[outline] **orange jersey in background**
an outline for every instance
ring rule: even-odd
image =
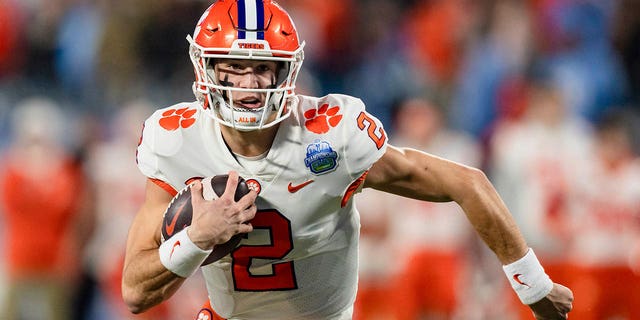
[[[45,176],[32,176],[16,163],[9,164],[0,181],[0,187],[2,199],[5,223],[5,243],[8,257],[7,266],[7,272],[13,277],[41,274],[48,274],[57,268],[65,269],[64,265],[70,264],[75,259],[71,253],[62,249],[68,247],[66,243],[74,217],[79,209],[83,180],[81,169],[70,161],[60,162],[56,168],[52,168]]]

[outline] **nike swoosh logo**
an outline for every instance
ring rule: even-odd
[[[170,260],[173,254],[175,249],[181,245],[180,241],[179,240],[175,242],[170,253]]]
[[[173,235],[174,229],[176,225],[176,223],[183,209],[187,202],[185,201],[175,212],[175,214],[173,218],[170,223],[166,225],[166,230],[168,235],[171,236]]]
[[[292,183],[290,181],[287,187],[289,192],[292,193],[294,193],[305,187],[315,181],[313,180],[309,180],[297,185],[292,185]]]
[[[518,283],[524,286],[526,286],[530,288],[530,285],[529,285],[525,283],[521,280],[518,278],[523,275],[521,274],[515,274],[514,276],[513,274],[513,279]]]

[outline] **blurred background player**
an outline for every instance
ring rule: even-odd
[[[80,253],[92,229],[92,217],[89,207],[86,178],[78,158],[65,147],[63,139],[70,118],[65,116],[59,106],[49,99],[32,97],[16,106],[12,115],[12,139],[2,158],[0,174],[0,201],[3,225],[3,260],[8,282],[6,301],[1,302],[0,317],[7,320],[30,319],[49,319],[58,320],[71,319],[71,301],[80,270]]]
[[[97,227],[86,248],[83,262],[91,282],[82,296],[82,300],[77,301],[76,308],[84,307],[82,313],[77,315],[78,319],[104,320],[117,319],[189,319],[200,305],[199,300],[207,291],[197,280],[199,275],[195,276],[184,285],[180,295],[173,298],[147,313],[139,315],[132,315],[122,300],[120,291],[126,234],[138,207],[144,199],[144,185],[146,180],[136,167],[134,150],[139,141],[143,122],[153,111],[150,102],[144,99],[138,99],[127,102],[115,113],[95,128],[99,135],[88,149],[87,168],[95,188],[95,206],[97,218]]]
[[[391,234],[396,250],[404,253],[400,265],[400,269],[393,282],[392,291],[396,293],[390,297],[396,319],[448,319],[465,318],[464,313],[475,306],[463,303],[466,299],[465,295],[470,293],[474,279],[471,267],[474,255],[477,238],[466,221],[464,213],[455,203],[435,203],[397,197],[390,201],[393,208],[402,208],[391,221]],[[481,163],[480,148],[472,138],[464,133],[452,130],[446,126],[442,107],[434,98],[418,97],[409,97],[398,102],[394,109],[394,134],[392,142],[427,152],[437,156],[473,167],[479,167]]]
[[[580,177],[579,164],[590,158],[589,153],[592,140],[591,128],[585,120],[569,110],[562,92],[554,82],[543,76],[528,79],[526,93],[527,106],[520,117],[505,118],[497,123],[490,141],[490,175],[497,188],[504,196],[504,201],[514,213],[514,217],[522,227],[522,231],[531,242],[541,247],[539,257],[545,264],[545,270],[554,278],[562,279],[573,268],[568,262],[567,250],[573,236],[569,221],[571,192]],[[530,312],[518,306],[519,302],[513,299],[515,306],[520,311],[521,319],[530,319]]]
[[[365,246],[373,248],[368,254],[362,251],[361,273],[369,274],[370,265],[387,266],[384,276],[364,276],[359,289],[357,306],[364,310],[373,311],[363,314],[362,320],[379,316],[381,306],[386,306],[387,318],[400,319],[452,319],[464,317],[464,313],[474,309],[474,305],[459,303],[465,300],[465,295],[474,292],[469,285],[475,281],[469,263],[473,259],[475,236],[465,219],[464,212],[454,203],[435,203],[397,197],[374,191],[366,190],[358,200],[358,206],[362,211],[362,238],[364,243],[373,243]],[[409,147],[474,167],[480,166],[480,148],[471,137],[463,133],[454,131],[446,127],[441,107],[432,97],[405,97],[396,103],[393,114],[393,143]],[[391,257],[376,255],[376,249],[393,253]],[[378,299],[366,298],[373,295],[369,287],[378,288]]]
[[[87,276],[83,293],[77,303],[79,310],[78,319],[120,319],[135,318],[126,312],[126,308],[120,298],[120,283],[123,258],[124,242],[123,238],[135,214],[136,208],[143,200],[144,194],[138,189],[144,185],[144,179],[135,168],[135,153],[130,152],[137,144],[142,127],[141,122],[153,111],[147,101],[137,100],[125,104],[118,111],[100,123],[87,123],[87,129],[93,137],[87,144],[87,168],[95,191],[96,229],[85,250],[83,261]],[[168,311],[165,305],[146,315],[137,318],[143,319],[153,317],[162,319],[168,317]]]
[[[640,310],[637,305],[640,300],[640,274],[633,256],[640,238],[640,159],[638,155],[640,122],[637,113],[615,111],[604,115],[596,125],[594,144],[590,157],[577,164],[584,170],[576,179],[575,190],[573,190],[570,225],[571,229],[567,257],[573,266],[565,278],[578,292],[573,316],[577,319],[595,320],[600,319],[640,319]]]

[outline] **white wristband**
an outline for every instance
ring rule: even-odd
[[[186,278],[193,274],[213,250],[204,250],[200,248],[192,242],[187,233],[188,226],[182,230],[171,237],[161,244],[159,248],[159,254],[161,263],[170,271],[181,277]]]
[[[502,267],[512,287],[515,291],[523,304],[531,304],[540,300],[550,293],[553,287],[553,283],[538,260],[532,248],[530,248],[525,256],[514,262]]]

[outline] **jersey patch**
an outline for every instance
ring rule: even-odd
[[[328,141],[316,140],[307,146],[306,149],[305,165],[309,168],[312,173],[318,175],[334,171],[338,164],[338,155],[336,151],[334,151]]]

